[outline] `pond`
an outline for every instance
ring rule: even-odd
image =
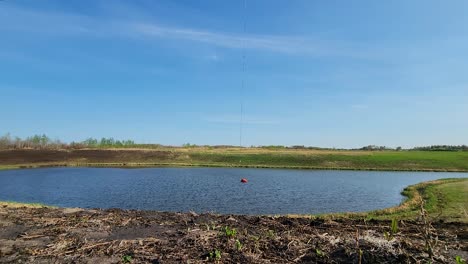
[[[154,168],[132,169],[104,168],[43,168],[39,169],[8,170],[0,172],[0,201],[35,202],[64,207],[140,209],[183,212],[194,211],[198,213],[207,212],[242,214],[311,214],[348,211],[357,212],[384,208],[398,205],[404,198],[400,193],[406,186],[433,179],[468,177],[467,173],[405,172],[307,170],[257,169],[223,168]],[[249,183],[240,183],[241,178],[247,178]]]

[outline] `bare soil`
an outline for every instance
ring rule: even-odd
[[[435,222],[430,226],[415,222],[400,221],[398,231],[393,238],[385,238],[384,233],[390,231],[390,223],[386,221],[370,221],[345,219],[327,220],[316,218],[298,218],[263,216],[224,215],[185,213],[171,213],[115,209],[103,210],[94,210],[51,208],[21,208],[5,205],[0,210],[0,263],[126,263],[203,263],[208,262],[229,263],[426,263],[430,259],[425,242],[430,242],[434,252],[433,263],[454,263],[455,255],[468,259],[468,224]],[[234,235],[228,236],[225,227],[236,230]],[[215,249],[219,254],[216,258]]]
[[[43,164],[52,163],[56,164],[63,163],[72,163],[76,162],[89,163],[112,163],[119,162],[123,163],[128,162],[149,162],[174,160],[181,154],[172,151],[154,150],[131,150],[121,149],[117,150],[107,149],[91,149],[69,150],[38,150],[27,149],[23,150],[0,150],[0,165],[32,164],[37,163]]]

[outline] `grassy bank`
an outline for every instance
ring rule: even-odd
[[[405,219],[406,218],[414,218],[420,215],[421,203],[422,199],[424,202],[424,208],[430,217],[434,220],[455,221],[468,223],[468,178],[460,179],[445,179],[420,183],[405,188],[402,194],[408,197],[407,200],[397,207],[369,213],[369,217],[390,219],[391,218]]]
[[[21,167],[18,165],[7,166],[3,165],[5,166],[0,165],[0,171],[2,170],[17,169]]]
[[[104,167],[148,167],[169,166],[174,167],[183,166],[220,167],[273,168],[310,169],[374,170],[401,171],[449,171],[468,172],[468,152],[457,151],[453,152],[431,151],[343,151],[321,150],[299,150],[287,149],[273,150],[253,148],[228,148],[222,149],[200,148],[161,148],[156,150],[140,149],[91,149],[69,150],[8,150],[0,151],[0,168],[55,166],[81,166]]]
[[[9,201],[0,201],[0,207],[20,208],[54,208],[56,207],[46,205],[39,203],[24,203]]]
[[[389,220],[395,219],[402,220],[413,220],[419,217],[421,213],[421,201],[423,201],[423,205],[431,221],[459,222],[468,223],[468,178],[461,178],[457,179],[444,179],[425,182],[409,186],[403,190],[402,194],[408,198],[398,206],[364,213],[342,213],[321,215],[320,217],[335,219],[339,218],[366,219]]]

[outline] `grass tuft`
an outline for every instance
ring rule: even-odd
[[[4,207],[19,208],[56,208],[56,207],[43,204],[39,203],[25,203],[9,201],[0,201],[0,206]]]

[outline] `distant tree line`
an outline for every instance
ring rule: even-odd
[[[373,151],[377,151],[394,150],[401,150],[401,147],[398,147],[395,149],[389,147],[383,146],[372,145],[368,145],[361,148],[359,150]]]
[[[52,139],[44,134],[40,135],[36,135],[29,137],[23,139],[19,137],[13,137],[9,134],[0,137],[0,149],[65,149],[96,148],[112,148],[139,147],[145,146],[149,148],[150,147],[154,147],[162,145],[150,144],[152,145],[147,144],[143,145],[136,144],[133,140],[116,140],[113,138],[103,138],[99,140],[93,138],[89,138],[83,141],[79,142],[64,143],[57,139]]]
[[[99,140],[95,138],[89,138],[83,141],[79,142],[64,143],[57,139],[52,139],[44,134],[40,135],[34,135],[23,139],[19,137],[12,137],[9,133],[0,137],[0,149],[71,149],[94,148],[146,148],[151,149],[164,147],[163,145],[157,144],[138,144],[131,140],[117,140],[111,137],[109,138],[102,138]],[[269,145],[265,146],[251,146],[251,148],[259,148],[276,150],[287,149],[329,150],[352,150],[375,151],[461,151],[468,151],[468,145],[437,145],[416,147],[408,149],[404,149],[400,147],[393,148],[384,146],[370,145],[355,149],[345,149],[327,148],[299,145],[288,146],[280,145]],[[233,148],[237,148],[240,146],[226,145],[216,145],[212,146],[208,145],[199,145],[186,143],[181,146],[187,148],[207,148],[212,149]]]
[[[333,148],[325,148],[309,146],[297,145],[290,146],[276,145],[269,145],[265,146],[258,146],[258,148],[270,149],[274,150],[275,149],[279,150],[282,149],[296,149],[329,150],[351,150],[374,151],[404,151],[402,150],[409,151],[468,151],[468,145],[437,145],[417,147],[412,148],[404,149],[400,146],[394,148],[392,147],[374,145],[370,145],[355,149]],[[250,147],[255,147],[254,145]]]
[[[137,145],[133,140],[115,140],[115,139],[111,137],[112,138],[102,138],[98,140],[94,138],[89,138],[77,144],[82,144],[88,147],[133,147]]]
[[[417,147],[406,149],[404,149],[401,147],[392,148],[384,146],[369,145],[361,148],[358,150],[374,151],[378,151],[393,150],[400,151],[404,150],[411,151],[468,151],[468,146],[464,145],[437,145],[427,146]]]
[[[466,145],[431,145],[433,146],[430,146],[416,147],[411,150],[430,151],[468,151],[468,146]]]
[[[59,149],[67,146],[59,140],[54,140],[45,135],[46,134],[40,135],[36,135],[23,139],[19,137],[13,137],[9,134],[0,137],[0,149],[24,149],[28,148],[37,149]]]

